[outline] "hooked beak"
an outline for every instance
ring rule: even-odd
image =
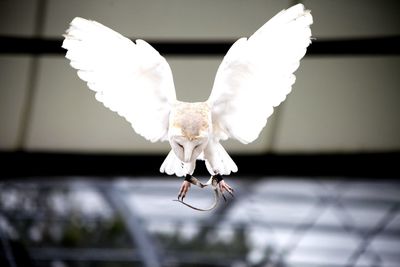
[[[189,163],[191,160],[193,149],[191,146],[185,146],[184,149],[184,161],[185,163]]]

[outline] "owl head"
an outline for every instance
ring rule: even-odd
[[[203,102],[201,103],[190,103],[178,102],[171,111],[170,118],[170,122],[168,135],[170,144],[176,156],[183,162],[191,162],[197,159],[197,158],[207,146],[211,130],[211,117],[210,110],[207,104]]]

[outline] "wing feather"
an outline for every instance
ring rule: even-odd
[[[234,43],[224,58],[217,72],[212,91],[208,101],[212,107],[214,130],[214,134],[218,139],[234,138],[244,143],[250,143],[256,139],[266,124],[269,116],[273,113],[273,109],[283,101],[290,92],[296,78],[294,74],[306,52],[307,47],[311,42],[311,31],[312,17],[309,10],[305,10],[303,4],[298,4],[288,9],[281,11],[259,29],[249,38],[241,38]]]
[[[62,47],[67,49],[66,58],[70,60],[70,65],[77,70],[78,77],[86,82],[89,88],[96,92],[95,97],[107,107],[129,121],[136,132],[152,142],[167,140],[168,120],[171,106],[176,100],[176,96],[171,69],[166,60],[151,46],[143,40],[138,40],[134,42],[109,28],[97,22],[77,17],[73,19],[66,33]]]

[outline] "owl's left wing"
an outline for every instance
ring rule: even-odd
[[[294,73],[299,66],[300,60],[306,53],[306,49],[311,42],[311,31],[312,17],[309,11],[304,9],[303,4],[298,4],[288,9],[281,11],[266,23],[249,38],[242,38],[234,43],[224,58],[217,72],[212,91],[208,101],[212,108],[213,132],[217,139],[235,138],[243,143],[249,143],[255,140],[267,122],[267,118],[273,113],[273,108],[279,105],[286,97],[295,81]]]
[[[169,64],[153,47],[143,40],[132,41],[109,28],[97,22],[77,17],[72,22],[66,33],[62,48],[68,49],[66,56],[70,61],[71,66],[78,70],[78,76],[85,81],[90,89],[96,92],[95,98],[108,108],[117,113],[131,123],[134,130],[151,142],[167,140],[169,114],[176,97],[172,74]]]

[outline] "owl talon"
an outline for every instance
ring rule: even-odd
[[[185,198],[186,194],[190,188],[191,184],[191,183],[185,180],[182,184],[178,195],[178,200],[184,201],[182,200]]]
[[[234,198],[234,193],[233,195],[234,190],[223,180],[222,180],[217,184],[219,184],[219,188],[223,196],[223,192],[226,191]]]
[[[227,202],[227,200],[223,192],[221,190],[221,194],[225,202]]]

